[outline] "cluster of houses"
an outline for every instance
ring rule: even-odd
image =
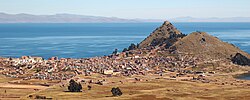
[[[161,56],[145,56],[139,55],[143,53],[138,53],[128,57],[121,56],[121,54],[117,55],[89,58],[78,59],[66,58],[62,58],[58,59],[57,57],[53,57],[47,60],[46,60],[41,57],[37,57],[23,56],[20,58],[0,58],[0,74],[6,75],[6,76],[15,78],[32,79],[65,80],[81,74],[86,75],[90,75],[94,73],[98,73],[103,74],[108,76],[119,75],[125,76],[138,75],[145,75],[149,73],[157,74],[161,74],[169,71],[172,72],[176,72],[181,74],[184,73],[192,73],[192,71],[186,69],[196,67],[198,59],[190,56],[169,56],[165,57]]]

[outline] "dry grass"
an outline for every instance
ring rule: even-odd
[[[221,59],[230,58],[230,55],[234,55],[233,56],[237,53],[240,53],[249,58],[250,56],[249,54],[230,44],[222,41],[217,38],[210,35],[204,32],[198,33],[200,32],[194,32],[192,33],[178,41],[172,46],[174,46],[176,47],[178,51],[188,53],[194,54],[197,56],[202,56],[206,58]],[[205,39],[205,41],[200,41],[203,39]]]
[[[0,100],[19,99],[22,97],[32,93],[38,92],[36,91],[44,89],[47,87],[36,85],[31,85],[15,84],[10,84],[9,82],[15,81],[19,81],[21,79],[13,78],[9,78],[2,75],[0,75]]]
[[[18,80],[15,78],[11,78],[3,76],[5,75],[0,75],[0,83],[3,83],[8,82],[14,80]]]
[[[130,78],[120,77],[105,78],[108,83],[101,85],[91,85],[93,90],[87,90],[87,85],[83,83],[83,92],[75,93],[67,92],[67,86],[63,87],[56,85],[44,90],[37,92],[32,95],[39,95],[48,97],[52,97],[54,99],[65,99],[69,100],[80,99],[109,100],[113,99],[120,100],[125,100],[129,99],[136,100],[153,100],[157,99],[168,100],[204,100],[225,99],[223,100],[233,99],[250,100],[250,86],[244,86],[246,87],[241,86],[227,85],[219,85],[211,83],[203,83],[197,82],[181,81],[162,79],[156,79],[155,80],[156,76],[147,77],[141,76],[135,76]],[[119,97],[113,97],[110,91],[112,87],[118,87],[123,91],[123,95]],[[139,82],[132,79],[136,77],[139,77],[143,80]],[[94,80],[102,79],[98,76],[92,76],[91,78]],[[23,99],[28,99],[28,94],[25,98],[24,96]],[[122,80],[123,84],[118,81]],[[90,77],[86,77],[85,79],[87,79]],[[82,75],[81,78],[84,78]]]

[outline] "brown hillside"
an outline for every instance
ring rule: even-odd
[[[154,31],[145,39],[139,44],[139,48],[144,48],[150,46],[154,46],[159,45],[165,41],[169,39],[170,39],[172,40],[168,40],[171,41],[171,45],[172,44],[176,41],[175,38],[176,37],[180,36],[181,35],[183,34],[173,26],[170,22],[166,21],[165,21],[162,26],[161,26]]]
[[[206,58],[215,59],[219,59],[230,58],[236,54],[236,53],[240,53],[245,56],[249,58],[250,56],[249,54],[241,50],[237,47],[233,45],[222,41],[217,38],[210,35],[204,32],[194,32],[176,42],[172,47],[176,47],[176,49],[178,52],[194,54],[195,55],[200,55]]]

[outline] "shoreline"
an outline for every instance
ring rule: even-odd
[[[166,21],[138,45],[132,44],[122,52],[118,53],[117,48],[111,55],[86,58],[66,58],[50,57],[48,60],[41,57],[23,56],[19,58],[0,58],[0,74],[5,76],[0,76],[0,84],[7,85],[0,87],[0,97],[2,92],[3,93],[11,95],[24,91],[17,96],[24,99],[44,98],[63,99],[128,99],[139,99],[137,98],[148,99],[180,99],[184,97],[190,99],[215,99],[219,98],[230,99],[233,97],[237,97],[250,98],[250,80],[242,80],[235,77],[250,71],[250,66],[241,66],[244,65],[248,65],[248,60],[249,54],[230,44],[224,42],[204,32],[194,32],[188,35],[183,34],[178,30],[169,22]],[[83,91],[75,93],[68,92],[69,80],[72,79],[81,85]],[[117,97],[110,96],[110,89],[115,87],[119,87],[123,92],[123,96]],[[18,87],[13,89],[8,87]],[[33,86],[37,84],[37,88]]]
[[[246,77],[250,77],[250,72],[248,71],[240,73],[239,73],[233,76],[237,79],[248,80],[250,80],[250,79],[243,79]]]

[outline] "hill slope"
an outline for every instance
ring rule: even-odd
[[[176,42],[173,46],[177,48],[175,49],[180,52],[193,54],[198,55],[202,55],[205,57],[213,59],[219,59],[230,58],[236,54],[236,53],[240,53],[244,55],[245,56],[250,57],[249,54],[241,50],[237,47],[232,44],[227,43],[222,41],[217,38],[210,35],[204,32],[194,32]]]

